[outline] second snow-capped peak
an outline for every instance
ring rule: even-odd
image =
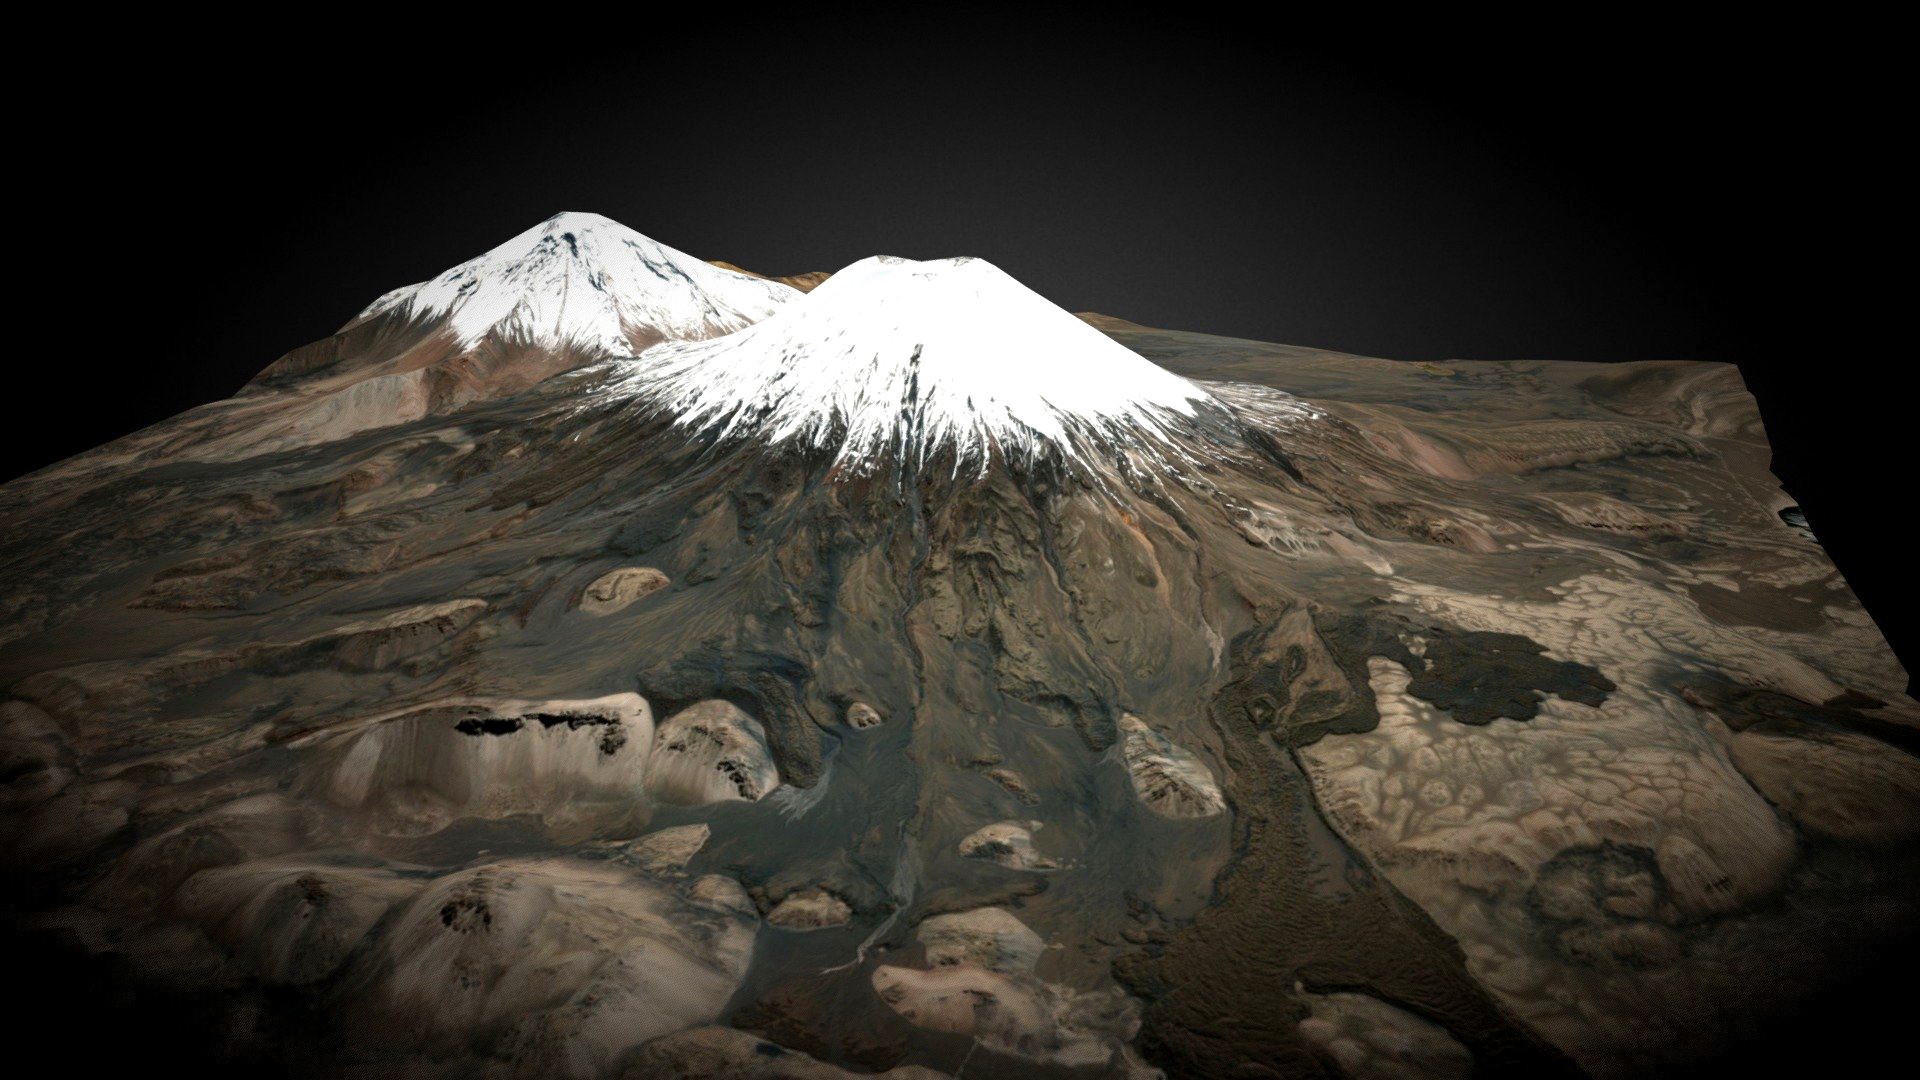
[[[367,307],[360,320],[391,313],[409,319],[443,320],[464,349],[493,336],[503,342],[592,349],[610,356],[625,356],[663,340],[702,339],[728,333],[765,318],[802,294],[786,285],[725,270],[668,247],[601,215],[565,211],[431,280],[390,292]]]

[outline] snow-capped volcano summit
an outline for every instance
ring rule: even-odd
[[[1214,400],[1205,391],[1119,345],[984,260],[969,258],[917,261],[882,256],[862,260],[835,274],[810,295],[762,323],[721,339],[660,345],[631,363],[617,390],[673,414],[681,426],[715,433],[722,439],[749,435],[836,451],[836,463],[857,469],[888,457],[915,468],[951,450],[956,466],[983,466],[995,455],[1025,460],[1050,450],[1083,461],[1092,445],[1154,443]]]
[[[626,355],[661,341],[704,338],[730,332],[764,318],[801,294],[783,284],[725,270],[656,242],[608,218],[592,213],[563,212],[433,279],[385,294],[361,313],[360,320],[390,313],[416,319],[445,319],[461,348],[469,348],[490,336],[518,342],[597,349],[610,355]]]

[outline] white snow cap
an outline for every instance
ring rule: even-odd
[[[545,345],[593,348],[612,356],[624,356],[661,340],[701,339],[727,333],[759,321],[802,294],[786,285],[724,270],[656,242],[606,217],[566,211],[429,281],[390,292],[362,311],[361,319],[393,311],[416,318],[445,318],[464,349],[490,336]]]
[[[716,431],[722,438],[749,435],[838,450],[836,463],[857,468],[889,458],[917,468],[942,449],[956,450],[956,463],[984,468],[994,453],[1025,460],[1049,446],[1078,461],[1093,444],[1126,447],[1162,439],[1176,418],[1191,418],[1210,395],[1111,340],[984,260],[967,258],[924,261],[877,256],[854,263],[766,322],[713,341],[662,344],[629,363],[615,390],[671,411],[683,427]]]

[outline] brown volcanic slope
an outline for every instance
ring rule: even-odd
[[[850,474],[816,451],[696,437],[611,389],[620,368],[597,363],[407,421],[235,458],[177,449],[249,437],[249,415],[217,404],[0,489],[2,855],[18,881],[12,916],[169,993],[215,994],[256,1032],[234,1048],[315,1072],[414,1069],[430,1075],[1027,1076],[1441,1076],[1678,1070],[1848,973],[1846,958],[1901,933],[1910,912],[1920,784],[1906,678],[1816,542],[1784,521],[1757,413],[1732,367],[1696,364],[1397,363],[1114,323],[1111,339],[1206,388],[1222,408],[1174,465],[1082,476],[1057,464]]]
[[[1107,333],[1144,331],[1150,328],[1117,317],[1093,312],[1077,312],[1075,316],[1093,327]]]
[[[778,282],[792,287],[804,293],[809,292],[832,276],[830,272],[816,271],[784,276],[773,276],[763,275],[722,260],[708,260],[712,265],[726,270],[756,278]]]

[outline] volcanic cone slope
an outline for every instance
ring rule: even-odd
[[[777,318],[723,340],[658,347],[636,362],[620,390],[676,418],[677,426],[730,438],[754,437],[832,451],[835,463],[848,471],[867,471],[890,459],[920,469],[937,457],[978,473],[998,457],[1026,465],[1039,457],[1065,458],[1083,465],[1128,449],[1155,449],[1191,426],[1202,410],[1224,411],[1204,390],[1138,356],[1039,296],[984,260],[961,258],[921,262],[877,256],[846,267]]]

